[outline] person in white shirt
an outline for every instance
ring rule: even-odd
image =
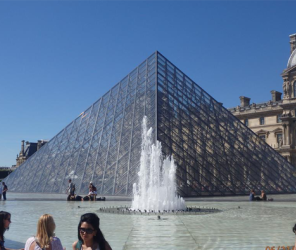
[[[54,220],[52,216],[48,214],[44,214],[39,218],[37,226],[37,233],[35,237],[30,237],[26,242],[24,250],[63,250],[63,248],[61,242],[59,238],[54,236],[54,232],[56,227]]]

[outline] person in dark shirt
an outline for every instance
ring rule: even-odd
[[[267,201],[267,197],[265,192],[263,191],[265,190],[261,190],[261,200],[263,201]]]
[[[261,192],[261,196],[255,196],[255,192],[254,189],[251,189],[249,199],[251,201],[266,201],[267,199],[267,197],[264,191],[262,189]]]
[[[4,233],[9,229],[11,222],[11,214],[8,212],[4,211],[0,211],[0,250],[15,250],[5,247],[4,242],[5,244],[5,240]],[[24,248],[20,249],[17,250],[24,250]]]
[[[75,186],[72,182],[70,178],[68,182],[69,183],[68,187],[68,191],[71,196],[74,196],[75,194]]]
[[[2,182],[3,187],[2,196],[3,194],[3,199],[6,200],[6,193],[8,189],[6,184],[4,183],[6,182]]]
[[[253,189],[251,189],[250,192],[249,199],[250,201],[254,201],[255,199],[255,193]]]
[[[70,179],[69,178],[68,183],[69,183],[67,191],[68,195],[67,199],[68,201],[71,200],[75,200],[75,184],[71,182],[73,181]]]
[[[0,249],[2,250],[6,250],[6,249],[4,245],[5,241],[4,240],[4,235],[5,231],[9,229],[9,226],[11,222],[11,214],[7,212],[3,211],[0,211]]]

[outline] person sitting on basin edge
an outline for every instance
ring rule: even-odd
[[[95,202],[97,194],[97,190],[95,186],[94,186],[92,182],[90,182],[89,188],[89,192],[88,194],[89,200],[94,200]]]
[[[261,190],[261,196],[259,197],[260,196],[255,196],[255,192],[254,189],[251,189],[249,199],[251,201],[273,201],[273,198],[267,199],[267,196],[264,190]]]
[[[251,189],[250,191],[249,200],[252,201],[259,201],[262,199],[258,196],[255,196],[255,192],[254,189]]]
[[[254,201],[255,199],[255,193],[253,189],[250,190],[249,201]]]
[[[267,197],[265,192],[263,191],[265,190],[261,190],[261,200],[263,201],[267,201]]]
[[[97,250],[112,250],[110,246],[106,240],[105,239],[99,227],[100,218],[94,213],[86,213],[81,216],[80,221],[78,225],[78,240],[74,242],[72,246],[74,250],[84,250],[88,249]]]
[[[61,242],[59,238],[54,236],[54,232],[56,227],[54,220],[52,216],[48,214],[43,214],[39,219],[37,225],[37,232],[35,238],[34,236],[29,238],[26,242],[25,246],[25,250],[63,250],[63,248]]]

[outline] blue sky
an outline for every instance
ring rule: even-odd
[[[145,59],[155,51],[159,51],[218,101],[228,108],[239,105],[239,96],[243,95],[251,98],[251,102],[263,102],[271,99],[270,90],[282,91],[282,79],[280,75],[285,68],[290,54],[289,35],[296,32],[296,2],[291,1],[154,1],[5,1],[0,1],[0,109],[1,113],[0,128],[0,166],[11,166],[20,150],[21,140],[34,141],[41,139],[49,140]]]

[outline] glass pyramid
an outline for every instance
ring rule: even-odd
[[[99,195],[131,195],[133,183],[137,181],[138,176],[141,144],[141,125],[144,114],[148,117],[148,126],[153,128],[154,138],[161,141],[164,155],[173,155],[177,165],[177,182],[179,195],[185,196],[248,194],[250,189],[263,189],[268,193],[284,193],[295,192],[295,184],[296,179],[293,175],[295,170],[285,159],[259,138],[219,103],[158,52],[155,52],[96,102],[82,113],[73,121],[4,180],[11,191],[24,192],[65,193],[70,177],[76,186],[76,194],[87,194],[89,182],[92,181],[97,188]]]

